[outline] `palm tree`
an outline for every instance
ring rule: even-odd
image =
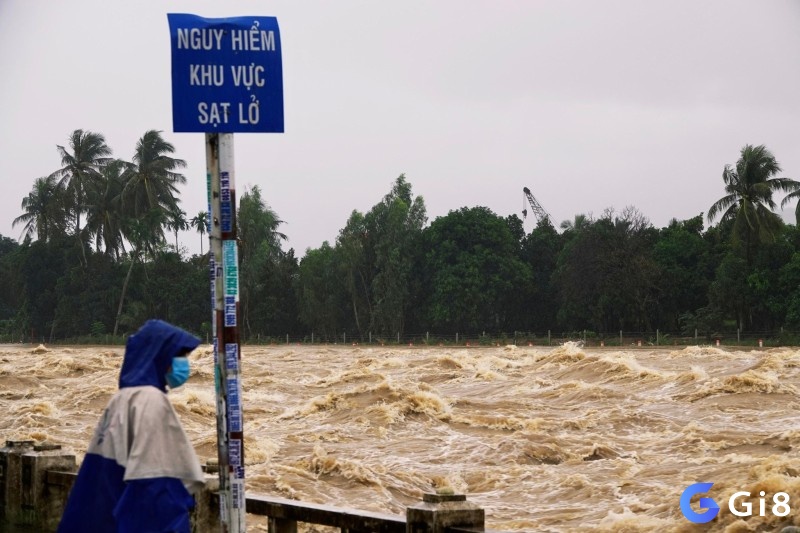
[[[788,183],[788,190],[793,191],[787,195],[781,202],[780,206],[783,208],[784,206],[792,201],[797,200],[798,202],[795,209],[795,215],[796,225],[800,227],[800,182],[787,178]]]
[[[49,176],[59,180],[58,185],[65,189],[74,223],[75,235],[81,238],[81,215],[85,210],[84,200],[85,192],[91,181],[99,179],[101,167],[110,161],[111,151],[102,134],[77,129],[73,131],[69,139],[69,148],[73,151],[70,153],[64,146],[56,145],[61,158],[62,167],[54,172]]]
[[[124,193],[126,202],[130,207],[134,216],[139,217],[152,209],[167,210],[177,205],[176,195],[178,192],[177,185],[186,184],[186,177],[174,171],[179,168],[183,168],[187,165],[184,160],[172,158],[170,154],[174,153],[174,146],[163,139],[160,131],[149,130],[138,141],[133,159],[124,175],[126,181]]]
[[[772,198],[773,192],[793,190],[793,180],[773,177],[782,170],[773,154],[763,145],[758,146],[746,145],[741,150],[741,155],[734,168],[729,165],[725,166],[723,174],[726,195],[711,206],[708,213],[709,223],[721,213],[720,222],[733,221],[733,229],[732,238],[734,242],[744,241],[747,263],[751,264],[752,248],[759,242],[766,242],[773,240],[783,224],[779,216],[772,211],[776,206]]]
[[[117,333],[127,289],[134,264],[144,256],[154,255],[157,247],[163,244],[164,212],[158,209],[151,209],[140,217],[131,217],[124,219],[123,234],[125,238],[131,245],[131,250],[128,255],[129,263],[128,270],[122,286],[113,332],[114,337]]]
[[[201,250],[200,255],[203,255],[203,245],[204,235],[208,230],[208,213],[206,210],[198,212],[197,216],[193,217],[190,221],[190,226],[200,233],[201,237]]]
[[[122,176],[126,163],[119,160],[112,160],[101,169],[101,176],[87,187],[86,194],[86,230],[95,238],[96,250],[104,249],[104,253],[118,258],[120,250],[124,251],[123,230],[125,223],[125,215],[122,200],[122,192],[124,185]]]
[[[124,238],[131,244],[132,249],[129,255],[130,264],[122,288],[114,328],[114,335],[116,335],[131,274],[134,264],[148,253],[152,255],[164,240],[164,228],[168,223],[168,213],[178,210],[177,185],[186,183],[186,178],[174,170],[187,166],[184,160],[172,158],[169,154],[174,153],[174,146],[163,139],[160,131],[149,130],[138,140],[132,162],[127,164],[121,178],[124,182],[122,193],[122,200],[127,218],[122,230]]]
[[[64,190],[52,175],[50,176],[37,178],[30,193],[22,200],[21,207],[24,213],[12,221],[12,228],[20,223],[24,224],[22,235],[28,237],[35,233],[38,240],[45,241],[51,238],[57,233],[65,232],[66,218],[64,208]]]
[[[586,214],[576,214],[573,221],[565,220],[561,222],[560,227],[564,232],[577,231],[583,230],[591,224],[591,215],[587,216]]]
[[[166,226],[175,233],[175,252],[179,254],[178,232],[186,230],[189,228],[189,224],[186,218],[186,212],[181,209],[176,205],[171,205],[166,212]]]

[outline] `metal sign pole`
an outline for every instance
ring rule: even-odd
[[[209,232],[211,255],[211,288],[213,304],[212,323],[214,339],[215,382],[217,401],[217,424],[220,495],[220,519],[225,533],[241,533],[245,532],[245,471],[240,362],[241,358],[238,322],[239,310],[238,271],[238,258],[233,146],[233,133],[206,134],[206,148],[211,227]]]
[[[172,61],[172,91],[173,131],[205,133],[209,214],[210,271],[217,421],[221,521],[224,533],[243,533],[245,529],[245,465],[241,389],[239,314],[239,275],[234,174],[233,133],[284,132],[283,92],[280,33],[276,17],[253,16],[210,19],[190,14],[168,13]]]

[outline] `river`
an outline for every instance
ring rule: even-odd
[[[247,492],[398,514],[424,494],[448,486],[486,509],[487,527],[509,531],[596,532],[713,531],[731,533],[779,529],[786,524],[800,524],[800,458],[798,454],[800,349],[733,350],[715,347],[665,347],[587,348],[569,342],[561,347],[453,347],[316,345],[243,346],[242,355]],[[122,347],[46,347],[4,345],[0,347],[0,438],[54,442],[74,451],[80,460],[105,405],[116,389]],[[168,394],[201,460],[216,459],[215,406],[212,350],[205,344],[190,355],[193,374],[186,385]],[[705,526],[694,525],[682,515],[678,501],[685,487],[698,482],[714,482],[710,494],[722,508],[718,517]],[[730,512],[727,499],[736,491],[750,491],[756,517],[737,517]],[[791,512],[786,518],[772,515],[772,497],[777,491],[789,494]],[[759,516],[758,492],[765,491],[766,516]]]

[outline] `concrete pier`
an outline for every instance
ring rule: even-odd
[[[27,528],[33,531],[54,531],[58,524],[77,470],[75,455],[62,452],[60,445],[42,444],[37,445],[32,441],[7,441],[5,446],[0,449],[0,522],[14,528]]]
[[[416,504],[407,508],[406,517],[406,533],[449,533],[453,527],[470,528],[466,530],[484,531],[485,511],[475,504],[466,501],[466,495],[460,494],[424,494],[422,503]]]

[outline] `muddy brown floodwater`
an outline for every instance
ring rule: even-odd
[[[487,348],[443,347],[283,346],[243,347],[242,368],[247,492],[369,510],[401,514],[425,492],[449,486],[485,508],[488,528],[518,531],[717,532],[776,531],[785,525],[800,524],[800,419],[800,351],[792,348],[734,352],[714,347],[590,349],[569,343],[553,348],[504,346]],[[56,442],[76,452],[80,460],[106,403],[115,390],[123,351],[120,347],[51,347],[39,354],[32,346],[4,345],[0,347],[0,438]],[[204,345],[191,355],[193,375],[187,384],[169,395],[201,460],[216,459],[215,407],[212,350]],[[703,526],[691,524],[682,514],[678,503],[684,488],[696,482],[714,482],[710,494],[722,507],[718,517]],[[728,498],[737,491],[749,491],[756,516],[737,517],[728,510]],[[791,511],[785,518],[772,515],[772,496],[786,491]],[[766,516],[759,516],[759,491],[765,492]]]

